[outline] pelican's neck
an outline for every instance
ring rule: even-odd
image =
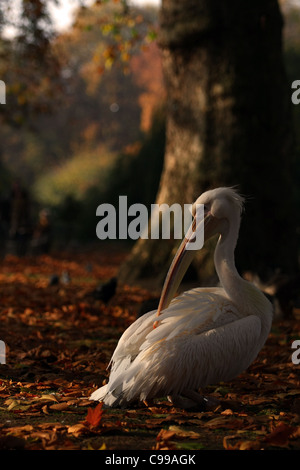
[[[245,281],[240,276],[236,268],[234,254],[238,236],[240,222],[240,218],[237,217],[229,222],[224,222],[224,227],[217,243],[214,256],[215,266],[220,282],[230,299],[237,304],[239,304],[239,294],[241,291]]]
[[[214,257],[216,270],[221,284],[230,300],[233,302],[242,316],[251,315],[256,315],[260,317],[262,321],[262,333],[269,330],[272,320],[272,305],[263,293],[252,284],[242,278],[237,271],[235,264],[234,253],[238,236],[240,221],[240,217],[236,218],[225,224],[224,229],[219,238],[215,251]]]

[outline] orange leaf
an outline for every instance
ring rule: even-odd
[[[83,433],[88,431],[88,429],[85,425],[84,423],[77,423],[77,424],[70,426],[68,426],[68,433],[70,433],[74,435],[76,437],[78,437]]]
[[[239,439],[240,435],[236,434],[235,435],[231,435],[223,437],[223,447],[227,450],[258,450],[262,447],[261,446],[260,442],[257,440],[252,440],[254,441],[247,440],[239,441],[234,444],[230,444],[228,441],[231,439]]]
[[[177,434],[173,431],[163,429],[162,428],[156,438],[156,444],[155,449],[158,450],[173,450],[174,446],[169,440]]]
[[[95,408],[88,408],[88,412],[86,417],[86,421],[90,426],[95,428],[98,427],[101,421],[103,412],[102,408],[103,404],[101,401]]]
[[[265,442],[266,442],[272,445],[282,446],[287,444],[289,436],[293,434],[295,430],[295,428],[286,424],[283,422],[279,422],[275,429],[269,434],[265,437]]]

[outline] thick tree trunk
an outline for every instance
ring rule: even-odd
[[[277,269],[286,272],[293,272],[297,265],[295,233],[293,221],[293,145],[290,109],[290,89],[287,83],[283,65],[281,41],[282,19],[276,0],[246,0],[242,3],[237,0],[188,0],[181,2],[174,0],[162,0],[160,44],[163,54],[163,63],[167,94],[167,135],[164,167],[156,203],[192,203],[205,189],[225,185],[237,185],[242,193],[249,197],[237,252],[237,263],[240,270],[251,270],[264,277]],[[143,276],[156,277],[161,283],[167,269],[175,246],[173,241],[139,240],[135,246],[131,255],[120,271],[120,279],[126,282],[135,282]],[[202,264],[198,271],[200,278],[206,278],[214,273],[211,257],[211,249],[206,248],[199,253]]]

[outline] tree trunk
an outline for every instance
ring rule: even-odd
[[[165,161],[156,203],[191,203],[204,191],[210,188],[226,185],[237,185],[241,192],[248,197],[237,250],[237,264],[240,271],[251,270],[263,277],[278,269],[287,274],[297,269],[295,228],[293,214],[294,189],[293,172],[293,142],[290,107],[290,88],[287,83],[283,64],[281,35],[283,23],[277,0],[246,0],[242,3],[237,0],[188,0],[181,2],[174,0],[162,0],[160,44],[162,50],[164,74],[167,93],[167,127]],[[139,240],[120,272],[120,281],[135,282],[144,276],[155,277],[161,283],[166,273],[175,247],[174,241],[154,240]],[[201,280],[214,274],[210,245],[199,252],[201,264],[195,263]]]

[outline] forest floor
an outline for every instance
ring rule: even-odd
[[[218,399],[220,404],[210,411],[184,411],[171,405],[164,397],[152,404],[120,409],[102,409],[101,405],[89,400],[90,393],[100,386],[107,376],[106,366],[121,334],[135,319],[142,302],[153,297],[153,292],[137,287],[122,286],[118,288],[114,297],[106,304],[90,294],[100,282],[104,282],[117,274],[120,263],[125,259],[126,252],[118,250],[95,252],[19,258],[7,255],[0,264],[0,338],[6,345],[6,364],[0,364],[0,449],[51,450],[174,450],[219,450],[230,449],[239,450],[300,449],[300,365],[293,364],[291,343],[300,337],[300,322],[294,319],[275,322],[265,347],[250,368],[233,381],[208,387],[205,393]],[[49,286],[49,279],[54,273],[61,277],[67,271],[71,279]]]

